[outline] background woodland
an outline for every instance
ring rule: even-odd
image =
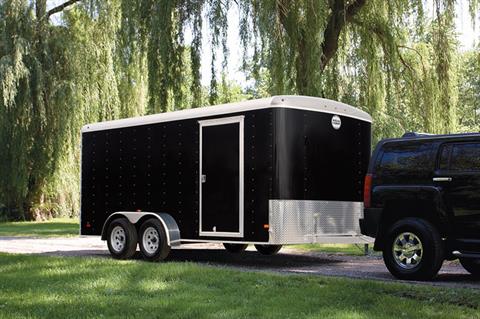
[[[79,180],[80,128],[87,123],[263,97],[278,94],[300,94],[339,100],[367,111],[374,118],[373,133],[375,142],[382,138],[399,136],[406,131],[438,133],[479,131],[480,124],[480,57],[478,48],[461,51],[454,23],[457,0],[177,0],[72,0],[51,4],[44,0],[0,0],[0,219],[39,219],[62,215],[75,216],[79,210]],[[242,59],[241,70],[248,78],[248,84],[234,82],[228,78],[229,50],[237,50]],[[211,75],[209,83],[202,83],[202,54],[211,55]],[[227,47],[228,27],[238,27],[238,48]],[[479,1],[464,1],[474,22],[479,11]],[[227,19],[228,11],[235,7],[239,12],[238,22]],[[211,52],[202,52],[202,47],[207,41]]]

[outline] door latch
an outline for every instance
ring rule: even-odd
[[[203,175],[202,173],[201,178],[201,183],[205,183],[206,181],[206,175]]]

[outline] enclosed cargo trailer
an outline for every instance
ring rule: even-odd
[[[363,183],[369,160],[371,139],[371,117],[366,113],[349,105],[325,99],[300,96],[276,96],[269,98],[165,113],[86,125],[82,129],[81,235],[102,235],[114,257],[127,258],[134,254],[138,242],[141,250],[147,259],[162,259],[167,255],[170,248],[183,242],[221,242],[229,251],[241,251],[249,244],[256,244],[257,249],[264,253],[274,253],[284,244],[331,242],[345,242],[361,238],[358,220],[363,214]]]

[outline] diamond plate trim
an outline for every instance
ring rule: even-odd
[[[296,200],[269,200],[269,226],[270,238],[269,243],[274,244],[293,244],[322,242],[322,238],[329,237],[360,237],[359,219],[363,217],[363,202]]]

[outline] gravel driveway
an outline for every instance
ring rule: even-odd
[[[304,252],[288,248],[283,248],[277,256],[264,256],[257,253],[252,246],[244,253],[232,254],[225,251],[220,244],[188,244],[172,250],[168,260],[173,261],[189,261],[218,266],[225,266],[250,270],[273,271],[283,273],[296,273],[369,279],[388,281],[395,281],[384,265],[380,256],[351,256],[336,254]],[[106,244],[97,237],[43,238],[19,237],[0,237],[0,252],[17,253],[28,253],[58,256],[96,256],[105,257],[109,255]],[[457,262],[445,262],[436,281],[421,284],[457,287],[463,287],[480,289],[480,280],[474,280]]]

